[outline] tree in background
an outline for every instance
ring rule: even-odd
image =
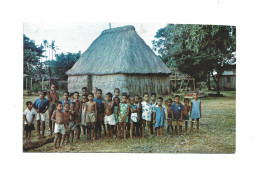
[[[235,55],[236,49],[236,27],[232,26],[208,25],[184,25],[168,24],[165,28],[159,29],[155,36],[156,39],[153,42],[154,50],[157,51],[159,55],[169,68],[177,67],[181,71],[190,75],[199,81],[206,80],[209,74],[213,75],[214,72],[215,74],[213,77],[216,84],[217,94],[220,94],[219,79],[222,74],[225,70],[234,70],[236,65],[236,59]]]

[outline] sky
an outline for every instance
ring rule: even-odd
[[[82,23],[48,22],[31,22],[33,23],[27,22],[29,23],[24,23],[23,27],[23,31],[26,36],[35,41],[36,45],[43,44],[43,40],[47,40],[50,44],[53,39],[55,41],[55,45],[59,47],[56,53],[64,53],[71,52],[75,53],[79,51],[82,53],[87,49],[96,38],[100,35],[102,31],[109,28],[109,23]],[[111,28],[113,28],[128,25],[132,25],[135,27],[136,31],[141,38],[146,42],[146,44],[152,48],[152,41],[158,30],[166,26],[166,24],[158,23],[159,24],[151,23],[111,23]],[[47,56],[49,51],[47,51]]]

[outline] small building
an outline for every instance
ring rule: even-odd
[[[136,32],[134,26],[126,26],[104,30],[101,34],[82,55],[79,59],[67,73],[68,77],[68,88],[69,92],[80,91],[82,87],[87,86],[90,92],[95,87],[102,89],[104,94],[108,92],[113,92],[115,88],[120,88],[121,93],[125,92],[131,95],[137,94],[142,96],[145,91],[149,93],[154,92],[159,95],[171,93],[170,84],[170,77],[171,71],[164,63],[151,49]]]
[[[224,71],[219,80],[219,85],[221,90],[236,90],[236,72],[234,71]]]

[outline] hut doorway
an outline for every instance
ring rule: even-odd
[[[92,75],[88,75],[88,82],[87,83],[88,93],[91,92],[92,92]]]

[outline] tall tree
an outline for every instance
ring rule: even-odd
[[[45,55],[47,58],[48,61],[47,53],[46,55],[47,49],[49,45],[47,40],[43,40],[44,45],[44,49]]]
[[[208,25],[181,25],[169,24],[164,28],[160,29],[156,34],[155,38],[156,38],[153,42],[154,48],[159,54],[159,55],[166,64],[166,65],[170,67],[178,67],[182,71],[194,77],[198,80],[206,80],[208,74],[211,73],[211,74],[215,73],[214,78],[217,88],[217,94],[220,94],[219,79],[222,74],[225,70],[230,70],[235,69],[236,57],[235,58],[236,44],[236,27],[232,26]]]

